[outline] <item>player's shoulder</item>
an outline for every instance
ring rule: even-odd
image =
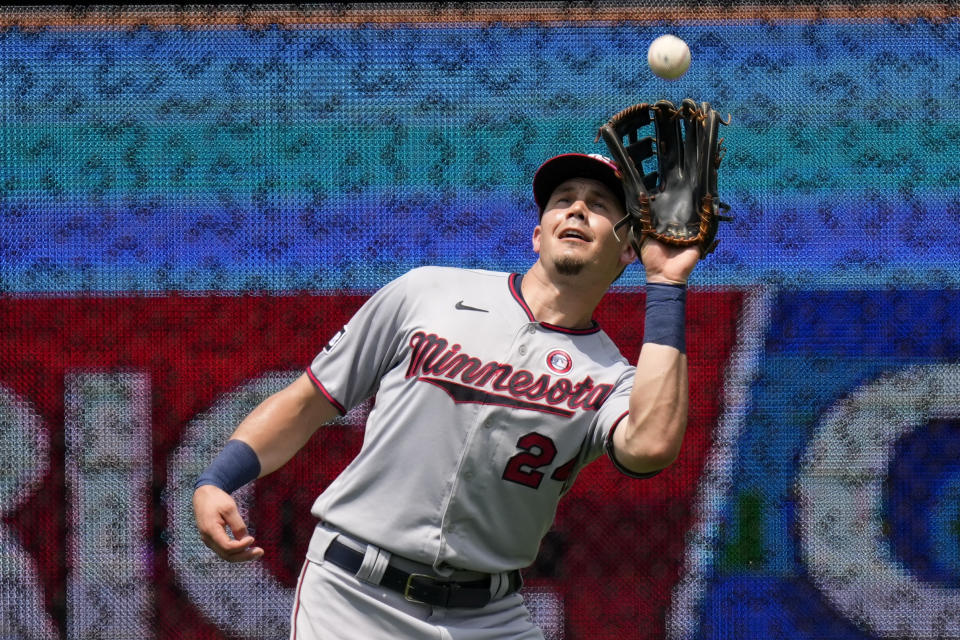
[[[501,272],[479,269],[472,269],[444,266],[423,266],[409,270],[402,278],[413,284],[429,286],[442,286],[446,285],[458,287],[483,284],[485,282],[502,282],[511,274]]]
[[[625,357],[619,347],[609,336],[602,328],[595,333],[589,335],[593,346],[593,350],[596,355],[596,360],[606,366],[629,366],[627,358]]]

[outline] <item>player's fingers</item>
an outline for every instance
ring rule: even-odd
[[[234,504],[228,509],[222,513],[225,522],[230,528],[235,539],[240,540],[248,536],[248,532],[247,527],[239,512]]]
[[[239,539],[231,538],[222,526],[207,532],[202,532],[201,537],[205,545],[223,559],[232,562],[241,562],[262,557],[263,553],[262,548],[253,546],[254,539],[250,534]]]
[[[261,558],[264,554],[263,548],[252,546],[253,538],[248,538],[251,544],[220,555],[225,560],[236,563],[254,560]]]
[[[233,562],[237,562],[255,559],[263,556],[263,550],[253,546],[254,538],[250,535],[233,499],[229,494],[210,486],[203,486],[196,490],[194,496],[194,508],[198,531],[204,544],[223,559]]]
[[[253,539],[247,532],[242,523],[238,526],[241,530],[241,535],[232,537],[226,531],[227,521],[223,514],[218,514],[218,517],[208,518],[197,524],[204,544],[222,556],[226,553],[231,553],[245,548],[252,543]],[[232,532],[235,527],[231,527]]]
[[[223,553],[241,546],[238,541],[230,537],[222,524],[219,523],[213,526],[200,528],[201,538],[205,545],[221,555]]]

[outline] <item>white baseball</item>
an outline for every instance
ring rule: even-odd
[[[680,77],[688,70],[691,60],[691,56],[689,48],[683,40],[673,35],[667,34],[658,37],[650,44],[647,55],[648,63],[652,71],[658,76],[665,79],[675,79]]]

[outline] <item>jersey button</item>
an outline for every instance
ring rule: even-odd
[[[518,351],[520,355],[525,355],[527,350],[525,345],[520,345]]]
[[[536,333],[536,326],[531,324],[528,329],[528,333],[532,334]]]

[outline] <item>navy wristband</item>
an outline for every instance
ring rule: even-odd
[[[646,288],[646,300],[644,334],[643,343],[651,343],[660,344],[677,348],[681,353],[685,353],[685,303],[686,285],[659,283],[647,283]]]
[[[199,477],[195,485],[195,489],[205,485],[213,485],[228,493],[232,492],[255,479],[260,475],[261,467],[260,462],[255,452],[247,443],[231,438],[220,453]]]

